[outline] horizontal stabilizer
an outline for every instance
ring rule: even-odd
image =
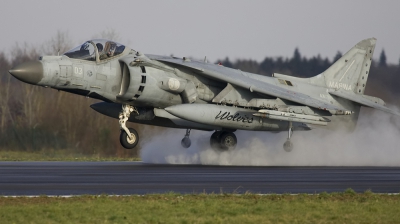
[[[341,90],[337,90],[335,91],[329,91],[330,94],[336,96],[355,102],[364,106],[373,108],[389,113],[399,116],[400,116],[400,113],[384,106],[384,101],[376,97],[374,97],[346,92],[345,92]]]

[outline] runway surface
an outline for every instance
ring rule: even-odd
[[[400,167],[249,167],[217,166],[183,165],[151,165],[138,162],[0,162],[0,195],[70,195],[93,194],[141,194],[171,192],[188,193],[218,193],[222,192],[231,193],[310,193],[343,191],[349,187],[361,193],[368,189],[378,193],[400,193]]]

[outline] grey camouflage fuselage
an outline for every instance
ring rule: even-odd
[[[202,61],[165,56],[149,55],[141,53],[109,40],[96,40],[88,41],[61,56],[42,56],[39,61],[22,64],[10,70],[11,74],[22,81],[32,84],[56,89],[106,101],[90,106],[95,110],[108,116],[121,119],[121,105],[133,106],[125,115],[129,121],[145,124],[176,128],[207,130],[222,130],[228,132],[239,130],[275,131],[292,130],[309,130],[314,125],[333,127],[332,123],[342,119],[349,128],[354,128],[361,106],[371,107],[398,115],[398,113],[386,108],[382,99],[364,95],[365,88],[372,60],[376,39],[372,38],[360,42],[324,72],[314,77],[304,79],[274,73],[272,77],[262,76]]]

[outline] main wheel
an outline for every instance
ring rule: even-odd
[[[287,152],[291,152],[292,151],[294,146],[292,142],[289,140],[287,140],[284,144],[283,146],[285,151]]]
[[[210,144],[211,148],[215,150],[219,150],[220,148],[220,140],[219,138],[222,132],[220,131],[216,131],[211,135],[210,140]]]
[[[221,149],[226,150],[232,150],[236,148],[237,143],[237,139],[235,134],[231,132],[223,132],[220,137],[219,140]]]
[[[131,133],[131,137],[129,138],[127,133],[126,132],[122,130],[120,136],[120,142],[123,147],[127,149],[131,149],[135,147],[138,144],[139,140],[139,136],[136,130],[132,128],[129,128],[129,130]]]
[[[191,141],[189,137],[185,136],[181,141],[181,143],[182,147],[187,148],[189,148],[191,145]]]

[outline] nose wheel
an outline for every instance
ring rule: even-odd
[[[284,150],[287,152],[291,152],[293,150],[294,146],[292,142],[290,141],[291,135],[292,137],[293,131],[292,122],[289,122],[288,137],[286,141],[283,146]]]
[[[183,148],[189,148],[191,145],[191,141],[189,137],[190,135],[191,129],[187,129],[186,132],[185,137],[181,140],[181,144]]]
[[[127,128],[126,123],[128,120],[131,113],[132,112],[136,112],[138,115],[138,111],[132,106],[128,105],[122,105],[122,110],[119,116],[119,122],[121,131],[120,138],[120,142],[123,147],[127,149],[131,149],[135,147],[138,144],[139,140],[139,136],[136,130],[132,128]]]
[[[121,130],[120,138],[120,142],[123,147],[127,149],[130,149],[135,148],[139,141],[139,136],[136,130],[132,128],[129,128],[129,134],[123,130]]]

